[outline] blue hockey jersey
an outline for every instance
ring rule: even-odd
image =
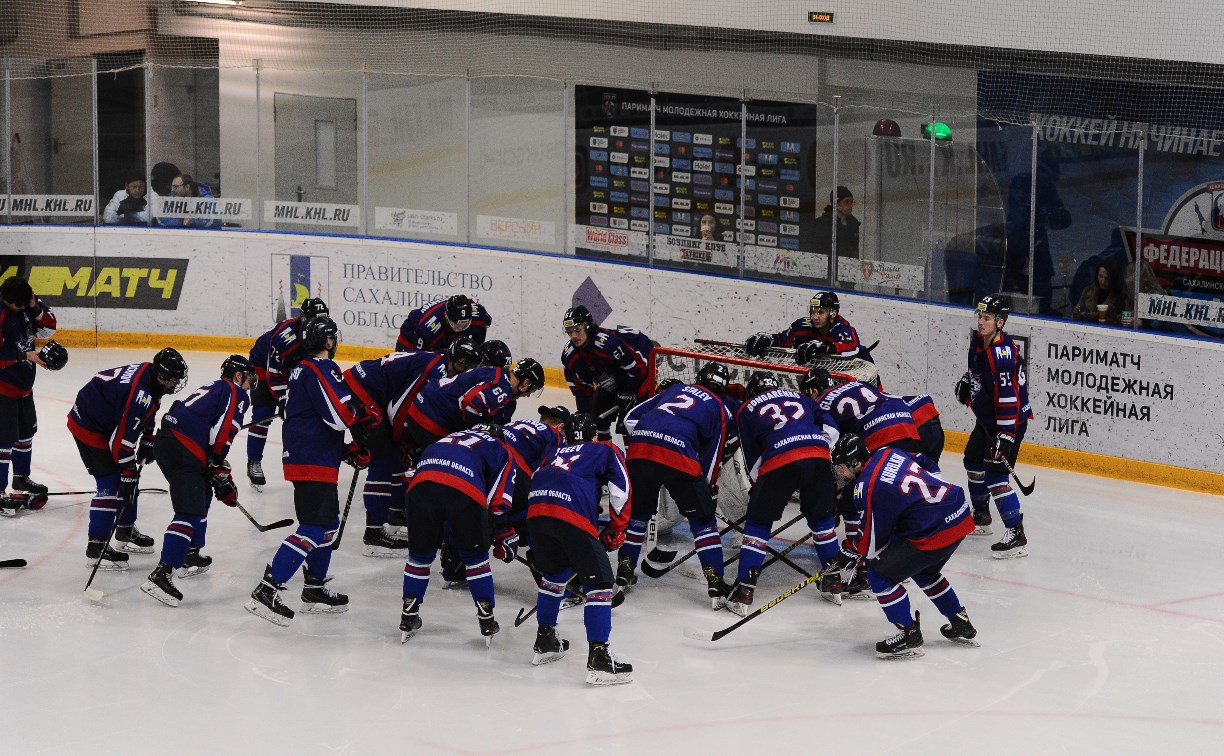
[[[283,398],[292,368],[305,356],[300,343],[303,321],[302,317],[294,317],[279,323],[257,339],[250,353],[249,358],[261,382],[266,382],[269,389],[278,400]]]
[[[135,466],[139,437],[147,430],[151,430],[160,405],[160,391],[156,395],[152,389],[153,375],[152,364],[147,362],[126,365],[97,373],[78,393],[67,419],[68,429],[73,436],[87,446],[109,451],[116,464],[121,468]]]
[[[229,380],[220,379],[198,389],[183,399],[175,401],[161,418],[161,433],[170,433],[204,465],[213,460],[224,460],[235,436],[244,422],[245,413],[250,404],[250,398],[247,391]]]
[[[380,408],[390,425],[393,440],[398,441],[402,435],[404,422],[414,399],[427,382],[445,378],[445,356],[435,352],[411,350],[391,353],[383,357],[359,362],[344,373],[344,380],[357,398],[366,405]]]
[[[709,484],[717,481],[720,464],[725,455],[731,454],[739,443],[732,410],[739,407],[728,408],[727,401],[702,386],[681,384],[672,387],[635,406],[627,415],[624,422],[630,432],[628,459],[648,459],[695,476],[703,476]]]
[[[822,431],[820,420],[822,415],[816,402],[808,396],[791,390],[779,389],[762,393],[751,399],[740,408],[736,417],[739,440],[750,480],[755,482],[760,476],[794,461],[804,459],[830,459],[830,446]]]
[[[485,308],[477,302],[472,301],[472,319],[468,328],[458,334],[450,328],[445,316],[446,300],[441,300],[426,307],[412,310],[402,323],[396,346],[397,351],[424,350],[443,352],[460,336],[469,337],[477,344],[481,344],[486,340],[487,332],[492,322],[491,316]]]
[[[22,309],[15,312],[4,306],[0,306],[0,395],[16,398],[30,395],[35,379],[37,366],[26,359],[25,354],[35,350],[35,339],[50,338],[56,330],[57,322],[55,315],[40,299],[35,298],[34,307]]]
[[[971,377],[971,407],[977,419],[988,432],[1015,434],[1018,426],[1034,418],[1029,400],[1024,362],[1014,342],[1008,334],[1000,332],[988,348],[982,345],[980,337],[975,333],[971,341],[968,356],[968,366]]]
[[[649,337],[635,329],[627,328],[612,329],[597,327],[589,331],[588,338],[581,348],[568,341],[562,352],[565,379],[575,398],[578,412],[589,412],[595,389],[601,387],[616,393],[634,393],[640,398],[645,397],[651,388],[647,382],[653,345]]]
[[[462,493],[488,510],[493,517],[507,516],[511,508],[516,471],[509,452],[500,440],[483,432],[464,430],[447,435],[425,448],[412,480],[412,488],[426,481],[439,483]]]
[[[937,420],[940,416],[931,396],[927,395],[901,396],[900,397],[909,409],[915,426],[919,427],[933,420]]]
[[[862,438],[868,449],[874,451],[903,439],[910,439],[917,442],[920,437],[908,407],[900,397],[884,393],[875,387],[859,381],[849,381],[827,391],[820,396],[818,404],[823,416],[826,437],[834,444],[841,433],[850,432]]]
[[[932,550],[952,544],[968,535],[974,528],[969,504],[961,488],[940,478],[938,467],[921,455],[911,455],[895,449],[880,449],[868,460],[858,478],[854,490],[855,505],[864,513],[862,531],[857,543],[850,545],[861,555],[871,559],[894,538],[904,539],[920,550]]]
[[[288,481],[308,481],[336,483],[343,453],[345,429],[355,423],[357,418],[350,405],[352,397],[335,363],[324,357],[309,357],[297,363],[289,376],[285,418],[282,428],[284,478]]]
[[[521,420],[504,424],[505,443],[518,471],[518,486],[524,485],[541,465],[552,457],[563,440],[559,431],[539,421]]]
[[[810,318],[802,318],[794,321],[788,329],[771,335],[772,346],[786,348],[797,348],[804,343],[815,341],[832,345],[836,356],[848,358],[857,358],[870,362],[874,362],[869,351],[862,348],[857,331],[843,316],[837,315],[833,317],[827,334],[821,334],[815,327]]]
[[[479,367],[453,377],[448,377],[427,383],[417,394],[408,412],[409,416],[425,430],[437,436],[444,436],[483,421],[492,421],[506,404],[514,399],[506,370],[501,367]]]
[[[610,443],[593,441],[560,447],[548,463],[541,467],[532,478],[531,490],[528,496],[528,519],[547,516],[565,521],[594,537],[598,537],[597,527],[603,486],[607,486],[609,493],[609,514],[612,526],[623,532],[630,517],[630,486],[625,458],[618,448]]]

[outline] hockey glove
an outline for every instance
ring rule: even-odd
[[[990,453],[991,459],[995,462],[1002,462],[1005,458],[1010,458],[1011,453],[1015,445],[1015,437],[1008,433],[1001,432],[997,433],[995,443]]]
[[[139,481],[140,471],[137,467],[129,467],[121,470],[119,479],[118,496],[121,502],[133,503],[136,499]]]
[[[832,354],[835,350],[832,344],[816,341],[809,341],[799,346],[796,352],[796,360],[798,364],[806,364],[812,361],[817,357]]]
[[[154,448],[156,440],[156,435],[152,432],[146,432],[141,438],[139,443],[137,455],[137,461],[142,464],[150,464],[154,462],[155,458]]]
[[[599,540],[607,552],[612,552],[616,551],[623,545],[626,535],[625,529],[616,527],[610,523],[603,528],[599,535]]]
[[[376,429],[382,421],[383,417],[382,411],[379,407],[362,403],[354,400],[350,405],[354,412],[357,418],[356,423],[361,425],[368,431],[372,431]]]
[[[230,464],[225,460],[210,462],[209,467],[209,483],[213,490],[214,496],[220,501],[230,507],[236,506],[238,502],[238,495],[236,486],[233,480]]]
[[[517,553],[517,548],[519,541],[519,536],[513,527],[505,527],[494,532],[493,537],[494,546],[493,553],[494,557],[506,563],[513,562]]]
[[[355,440],[347,444],[343,450],[342,461],[358,470],[366,469],[369,465],[371,461],[371,456],[369,450],[358,444]]]
[[[971,375],[969,371],[966,371],[957,382],[954,389],[958,402],[967,405],[971,403],[972,398]]]
[[[747,338],[744,349],[749,356],[756,357],[760,357],[765,356],[768,350],[772,345],[772,336],[765,332],[759,332]]]

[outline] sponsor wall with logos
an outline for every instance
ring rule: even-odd
[[[62,328],[254,338],[310,295],[326,298],[348,344],[391,349],[400,324],[409,310],[458,291],[477,298],[493,315],[492,335],[506,341],[516,356],[534,356],[548,367],[560,368],[561,313],[574,303],[586,304],[602,324],[635,326],[663,344],[682,345],[697,337],[738,341],[758,330],[778,330],[805,313],[811,289],[562,257],[468,249],[447,245],[262,233],[136,229],[9,228],[0,231],[0,277],[24,273],[59,313]],[[1224,473],[1224,439],[1215,413],[1202,411],[1224,369],[1224,344],[1016,316],[1008,325],[1028,360],[1028,385],[1036,418],[1027,434],[1031,443]],[[842,293],[843,311],[867,343],[881,342],[874,352],[886,389],[899,394],[931,393],[943,410],[946,429],[971,431],[972,417],[951,402],[952,386],[964,368],[967,336],[975,320],[970,309]]]

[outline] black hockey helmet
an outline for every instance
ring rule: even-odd
[[[840,307],[839,299],[836,293],[823,291],[817,291],[811,298],[809,305],[809,311],[818,307],[826,309],[830,311],[838,311]]]
[[[461,324],[465,327],[458,330],[464,330],[473,318],[473,304],[471,299],[465,295],[459,294],[450,296],[446,301],[445,311],[446,317],[452,324]]]
[[[459,337],[452,342],[447,350],[447,357],[451,365],[456,367],[457,372],[464,372],[482,364],[482,355],[480,347],[469,337]],[[459,365],[464,365],[460,370]]]
[[[258,385],[258,379],[252,365],[249,361],[247,357],[239,354],[232,354],[226,358],[221,367],[221,377],[224,379],[232,379],[236,373],[242,372],[249,376],[252,381],[251,389]]]
[[[1000,293],[983,296],[978,302],[976,308],[979,313],[984,312],[994,314],[999,318],[1006,319],[1012,310],[1012,303],[1010,297]]]
[[[799,388],[803,391],[807,392],[816,391],[819,393],[823,393],[837,384],[826,369],[819,367],[811,367],[799,382]]]
[[[843,464],[848,466],[856,462],[861,463],[869,459],[871,454],[863,440],[858,436],[852,433],[842,433],[831,450],[831,462],[834,466]]]
[[[480,346],[481,360],[483,365],[487,366],[504,367],[510,367],[512,360],[511,352],[505,342],[498,340],[489,340]]]
[[[682,381],[674,377],[672,378],[666,378],[657,384],[654,391],[654,395],[660,394],[674,386],[682,385]]]
[[[490,422],[485,422],[474,425],[470,431],[483,433],[493,437],[500,441],[504,441],[505,437],[505,432],[503,426]]]
[[[179,352],[172,348],[166,347],[155,355],[152,361],[154,382],[159,384],[168,394],[176,394],[186,385],[188,374],[188,366]]]
[[[539,362],[529,357],[521,360],[512,367],[511,371],[520,383],[519,395],[528,394],[537,394],[542,392],[545,385],[545,377],[543,368]],[[521,383],[525,381],[530,382],[531,388],[527,391],[521,391]]]
[[[777,379],[773,374],[763,371],[756,371],[750,378],[746,386],[746,392],[749,397],[754,397],[768,391],[779,389],[780,385]]]
[[[329,315],[329,308],[322,298],[307,298],[302,302],[300,307],[301,315],[304,320],[310,320],[315,318]]]
[[[591,441],[596,437],[597,427],[594,419],[589,413],[579,412],[571,415],[565,425],[565,436],[567,443],[574,444]]]
[[[708,362],[699,369],[696,378],[695,383],[703,386],[718,394],[722,394],[727,388],[730,381],[730,373],[724,364],[716,362]]]
[[[65,347],[53,340],[49,340],[39,351],[38,355],[49,370],[56,371],[61,369],[68,363],[68,353]]]
[[[324,349],[328,350],[328,358],[334,357],[337,348],[341,340],[341,332],[335,321],[328,316],[324,315],[309,320],[303,328],[301,339],[303,350],[309,354],[313,354]],[[332,346],[328,346],[329,339],[334,340]]]
[[[566,310],[563,317],[563,329],[567,332],[575,327],[582,326],[589,332],[595,328],[595,322],[592,315],[586,306],[582,305],[577,305]]]

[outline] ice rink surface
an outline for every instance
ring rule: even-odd
[[[205,551],[216,559],[209,574],[175,581],[186,598],[170,609],[138,591],[159,555],[132,555],[128,572],[99,573],[94,585],[107,594],[99,604],[83,598],[88,495],[55,496],[43,510],[0,521],[0,559],[25,558],[28,568],[0,570],[0,754],[383,754],[565,754],[594,752],[740,754],[776,751],[883,754],[1220,753],[1224,747],[1224,585],[1224,498],[1020,465],[1021,478],[1039,480],[1035,494],[1024,500],[1030,557],[1000,562],[989,557],[990,538],[969,538],[952,558],[946,573],[978,628],[981,648],[954,646],[938,634],[943,619],[920,591],[909,585],[911,602],[922,613],[926,656],[910,661],[877,661],[871,646],[894,631],[874,602],[825,603],[814,587],[801,591],[716,643],[690,640],[684,629],[720,630],[739,618],[710,610],[702,581],[677,569],[656,582],[644,577],[613,618],[612,649],[635,667],[633,684],[595,689],[585,684],[585,639],[580,608],[562,612],[558,632],[574,644],[566,658],[537,668],[530,665],[535,621],[513,628],[516,611],[534,604],[534,583],[522,565],[494,563],[501,631],[486,650],[467,591],[442,590],[436,571],[422,610],[424,628],[404,646],[398,636],[403,561],[362,557],[360,489],[342,544],[332,563],[333,587],[351,596],[350,612],[337,615],[298,615],[289,628],[276,627],[241,608],[281,540],[292,528],[259,534],[238,511],[214,504]],[[35,391],[40,418],[32,477],[58,492],[93,489],[63,422],[77,390],[97,370],[152,358],[153,350],[75,350],[61,373],[41,372]],[[291,489],[279,475],[280,429],[274,425],[266,457],[269,485],[259,494],[245,482],[245,433],[230,454],[243,503],[261,523],[292,516]],[[172,513],[168,495],[142,494],[138,526],[159,541]],[[765,573],[757,590],[758,606],[803,578],[780,563]],[[191,352],[188,391],[213,379],[224,354]],[[548,388],[543,398],[520,403],[519,416],[530,417],[538,403],[571,403],[567,391]],[[944,457],[946,478],[965,485],[958,454]],[[813,551],[803,545],[791,554],[810,571],[817,568]],[[965,429],[968,420],[949,404],[944,426]],[[300,574],[284,593],[291,609],[299,606]],[[166,485],[150,465],[141,485]],[[341,470],[341,499],[353,473]]]

